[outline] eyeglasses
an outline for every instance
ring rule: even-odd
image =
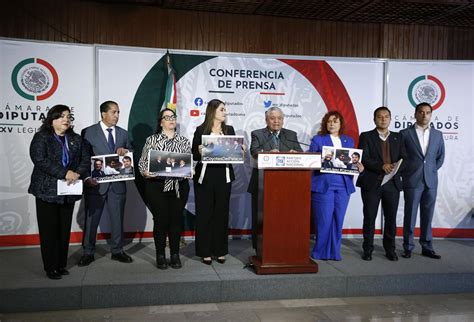
[[[162,119],[163,119],[167,121],[173,121],[177,119],[177,116],[171,115],[172,116],[166,115],[161,118]]]

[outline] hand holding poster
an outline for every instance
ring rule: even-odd
[[[192,178],[192,154],[186,153],[169,152],[165,151],[157,150],[150,150],[148,158],[148,172],[153,176],[167,177],[188,178]]]
[[[362,149],[344,148],[337,148],[330,146],[322,146],[321,163],[321,172],[326,173],[345,174],[354,175],[359,174],[358,165],[362,159]]]
[[[131,180],[135,179],[134,167],[133,162],[133,152],[129,152],[123,156],[116,154],[100,155],[91,157],[91,175],[98,183]]]
[[[203,147],[202,152],[202,163],[239,163],[244,164],[244,157],[243,136],[231,135],[218,136],[210,135],[202,135],[202,143]]]

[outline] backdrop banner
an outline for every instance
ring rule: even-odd
[[[444,237],[456,236],[474,238],[473,210],[474,206],[473,173],[474,160],[472,156],[473,150],[473,125],[472,127],[474,100],[474,64],[470,62],[414,62],[388,61],[388,67],[389,79],[387,97],[388,105],[392,107],[392,128],[396,131],[406,128],[415,123],[414,115],[415,107],[419,102],[429,102],[433,108],[431,126],[441,131],[444,137],[446,152],[444,163],[439,172],[439,180],[436,206],[432,224],[433,228],[433,235]],[[397,220],[397,226],[402,226],[403,214],[403,197],[401,198]]]
[[[80,133],[82,128],[91,124],[93,120],[94,110],[94,46],[80,46],[61,44],[0,40],[0,62],[1,66],[0,81],[0,148],[2,152],[0,159],[2,166],[0,170],[0,246],[30,245],[39,243],[34,196],[27,193],[33,166],[29,153],[29,145],[34,134],[41,125],[49,109],[56,104],[63,104],[70,107],[74,118],[75,133]],[[75,219],[71,231],[83,232]],[[75,211],[76,215],[80,206],[78,201]]]
[[[203,122],[207,101],[217,98],[225,102],[228,112],[228,123],[234,127],[236,134],[244,137],[244,144],[250,146],[250,131],[265,127],[264,111],[273,106],[281,108],[285,114],[284,127],[296,131],[303,150],[307,151],[311,138],[319,131],[321,118],[328,110],[339,110],[346,122],[346,133],[358,141],[358,133],[374,129],[373,109],[387,104],[392,112],[391,130],[398,131],[413,123],[414,104],[425,99],[434,105],[433,125],[444,133],[446,148],[445,164],[440,172],[440,183],[433,224],[433,236],[474,238],[472,219],[473,198],[472,179],[472,130],[466,122],[472,119],[474,74],[472,62],[420,62],[341,58],[322,59],[315,57],[238,54],[182,51],[172,50],[169,58],[176,75],[178,131],[191,140],[197,126]],[[0,246],[18,246],[38,243],[34,198],[26,193],[33,165],[28,156],[29,143],[48,107],[60,103],[72,106],[77,131],[100,120],[99,105],[106,100],[117,101],[121,111],[118,125],[128,130],[134,149],[134,163],[138,164],[146,138],[156,130],[158,112],[164,101],[167,78],[166,50],[105,46],[83,46],[2,40],[0,44],[1,77],[0,144],[3,149],[0,185],[2,192],[0,207]],[[249,234],[251,226],[250,195],[247,190],[251,169],[256,164],[247,151],[244,164],[234,164],[236,179],[232,186],[229,226],[232,234]],[[127,182],[128,193],[125,214],[125,229],[128,237],[152,237],[153,222],[144,202],[144,180],[136,170],[136,180]],[[344,235],[362,234],[362,202],[359,189],[351,197],[344,224]],[[83,202],[77,202],[71,242],[80,242],[84,217]],[[186,235],[192,235],[195,210],[192,190],[184,215]],[[100,226],[101,234],[109,231],[108,214],[104,214]],[[401,195],[397,222],[402,227],[404,202]],[[382,227],[378,216],[377,227]]]

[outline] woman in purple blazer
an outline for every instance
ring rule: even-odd
[[[353,182],[353,176],[340,174],[321,173],[314,170],[312,178],[312,213],[315,224],[316,241],[311,255],[313,259],[330,260],[341,260],[340,252],[342,235],[343,222],[350,196],[355,190]],[[326,113],[321,122],[321,127],[317,135],[313,137],[310,147],[309,152],[322,152],[322,146],[333,146],[337,148],[354,148],[354,143],[351,137],[344,135],[344,120],[341,114],[336,111],[331,111]],[[363,171],[363,166],[359,161],[358,166],[359,173]]]

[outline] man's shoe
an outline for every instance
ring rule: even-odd
[[[133,259],[128,255],[124,252],[122,251],[121,253],[113,254],[112,254],[111,258],[112,260],[116,260],[123,263],[129,263],[133,262]]]
[[[167,261],[165,255],[157,255],[156,264],[157,262],[157,268],[162,269],[164,269],[163,270],[168,268]]]
[[[372,260],[372,256],[371,253],[366,253],[364,252],[363,256],[362,254],[362,259],[366,261],[370,261]]]
[[[390,253],[386,253],[386,255],[384,256],[386,256],[388,260],[393,261],[398,261],[398,257],[395,252],[388,252]]]
[[[60,275],[68,275],[70,274],[68,270],[65,268],[58,268],[57,271]]]
[[[47,271],[46,274],[48,278],[54,280],[58,280],[62,278],[61,274],[56,270],[50,270],[52,271]]]
[[[170,266],[175,269],[178,269],[182,267],[182,265],[180,259],[179,254],[172,254],[170,260]]]
[[[435,251],[431,250],[422,250],[422,256],[423,256],[435,259],[441,259],[441,256],[435,253]]]
[[[404,251],[401,256],[404,258],[411,258],[411,253],[412,255],[411,251],[405,250]]]
[[[83,255],[80,259],[78,263],[78,266],[81,267],[87,266],[95,260],[94,255]]]

